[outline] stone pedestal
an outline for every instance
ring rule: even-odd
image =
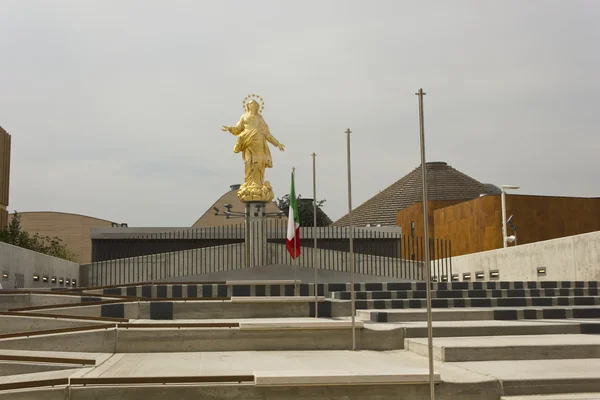
[[[266,202],[246,202],[246,251],[247,267],[253,267],[265,265],[267,260],[267,243],[266,220]]]

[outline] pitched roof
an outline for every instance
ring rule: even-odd
[[[236,211],[243,212],[245,209],[245,204],[238,199],[237,194],[240,185],[232,185],[231,190],[224,194],[191,226],[194,227],[201,227],[220,226],[237,225],[244,224],[244,218],[233,218],[227,219],[224,215],[215,215],[214,207],[218,208],[222,214],[225,210],[224,204],[232,204],[232,211]],[[272,202],[266,203],[266,213],[280,212],[279,208]]]
[[[422,202],[422,190],[421,167],[420,165],[411,172],[353,210],[353,224],[357,226],[364,226],[368,224],[380,224],[384,226],[396,225],[396,216],[397,212],[404,209],[417,202]],[[425,164],[428,184],[428,200],[467,200],[479,197],[482,194],[492,194],[493,189],[453,168],[444,162],[430,162]],[[347,214],[332,224],[338,226],[347,226],[349,222]]]

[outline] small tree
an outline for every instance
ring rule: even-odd
[[[9,224],[0,231],[0,242],[3,242],[20,247],[66,260],[76,262],[78,262],[77,257],[66,245],[62,243],[62,239],[55,237],[42,236],[37,233],[31,235],[22,229],[20,218],[21,216],[15,211]]]
[[[314,225],[313,208],[313,202],[307,202],[301,201],[301,194],[298,197],[298,211],[301,227],[310,227]],[[317,226],[327,226],[333,222],[322,209],[322,205],[327,201],[324,199],[317,202]],[[287,194],[281,198],[278,198],[274,203],[286,216],[289,215],[289,210],[290,198],[289,194]]]

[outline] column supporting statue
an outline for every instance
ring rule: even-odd
[[[233,150],[236,153],[241,153],[244,164],[244,182],[238,190],[237,194],[239,199],[246,204],[246,267],[252,267],[266,264],[267,255],[266,204],[274,200],[274,194],[270,183],[265,180],[265,170],[273,166],[269,143],[283,151],[285,147],[271,133],[262,115],[264,104],[262,97],[253,94],[248,96],[243,100],[244,113],[235,126],[223,126],[222,130],[237,136],[237,140]]]

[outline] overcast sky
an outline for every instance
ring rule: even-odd
[[[64,1],[0,0],[0,125],[12,135],[10,211],[56,211],[78,213],[137,226],[189,226],[231,186],[244,180],[241,156],[232,152],[236,138],[219,127],[236,123],[243,112],[241,99],[253,92],[265,98],[264,116],[275,137],[287,146],[284,154],[273,148],[274,168],[266,172],[277,197],[288,193],[290,168],[297,167],[296,192],[312,198],[312,151],[317,152],[318,197],[327,199],[325,210],[334,220],[347,212],[346,148],[345,129],[352,129],[353,204],[357,206],[420,165],[417,88],[425,88],[427,161],[443,161],[484,183],[521,185],[523,194],[600,196],[600,1],[506,1],[221,1],[80,0]]]

